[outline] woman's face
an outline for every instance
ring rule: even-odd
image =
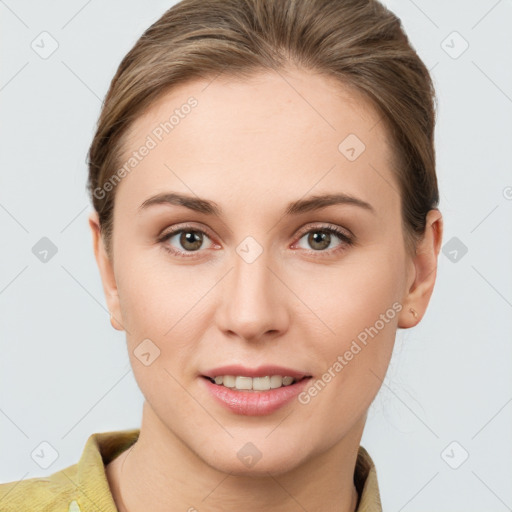
[[[106,259],[100,266],[109,308],[127,333],[129,355],[136,380],[146,400],[144,421],[180,442],[209,466],[233,473],[286,471],[341,444],[343,439],[359,439],[369,407],[383,380],[392,352],[397,327],[409,327],[417,323],[408,310],[412,305],[421,316],[432,290],[435,273],[424,283],[416,283],[423,263],[406,256],[398,191],[383,121],[363,99],[327,78],[292,70],[288,74],[264,73],[243,82],[221,77],[208,81],[194,81],[173,89],[134,123],[124,146],[125,173],[115,191],[112,267]],[[295,372],[312,378],[293,385],[292,398],[286,401],[282,391],[252,392],[244,407],[234,394],[241,392],[209,382],[204,376],[239,375],[266,365],[283,367],[289,370],[265,369],[259,376]],[[151,197],[177,194],[190,197],[190,207],[174,202],[154,202]],[[354,198],[315,208],[309,199],[331,195]],[[242,369],[214,370],[227,365],[240,365]],[[257,463],[248,465],[246,455],[256,455]],[[231,407],[217,398],[222,392]],[[257,382],[268,387],[267,378]]]

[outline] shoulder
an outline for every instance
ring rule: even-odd
[[[0,484],[0,510],[3,512],[18,512],[24,510],[54,510],[52,509],[73,512],[73,507],[72,503],[76,495],[76,486],[72,483],[77,481],[77,474],[78,464],[74,464],[52,474],[46,477],[29,478],[24,480],[14,481]]]
[[[43,512],[55,511],[70,512],[117,512],[105,472],[105,465],[131,446],[138,439],[139,429],[97,433],[90,435],[86,443],[79,461],[48,476],[24,479],[0,484],[0,512],[19,512],[36,510]]]

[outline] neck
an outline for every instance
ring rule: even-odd
[[[349,433],[327,451],[311,457],[295,468],[283,473],[252,476],[225,473],[207,464],[159,421],[145,402],[142,423],[138,440],[127,450],[107,465],[106,471],[113,497],[119,512],[140,512],[148,510],[155,512],[195,512],[218,511],[229,512],[242,509],[246,512],[274,511],[287,512],[300,508],[309,512],[332,510],[343,512],[353,512],[357,509],[358,496],[353,480],[359,445],[366,417],[362,418],[356,429]]]

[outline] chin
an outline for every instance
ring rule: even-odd
[[[267,477],[269,473],[276,475],[286,473],[296,468],[302,461],[297,449],[289,445],[286,448],[281,445],[281,450],[278,446],[274,447],[267,444],[265,448],[257,449],[258,442],[252,443],[248,441],[246,442],[234,442],[235,447],[229,446],[211,453],[205,454],[201,457],[207,465],[218,471],[236,476]]]

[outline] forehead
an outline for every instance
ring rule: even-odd
[[[148,195],[176,189],[202,197],[221,197],[230,202],[237,196],[253,199],[267,197],[276,202],[299,198],[308,192],[319,193],[334,189],[338,192],[350,193],[375,204],[376,209],[398,202],[396,178],[391,172],[390,149],[384,125],[379,114],[362,94],[329,77],[297,70],[275,72],[261,72],[248,79],[238,79],[222,75],[205,80],[199,79],[180,84],[164,95],[133,123],[125,139],[121,165],[136,157],[130,156],[144,146],[152,147],[139,157],[119,186],[116,201],[131,201],[130,208],[138,206]],[[241,200],[240,204],[254,208],[254,204]]]

